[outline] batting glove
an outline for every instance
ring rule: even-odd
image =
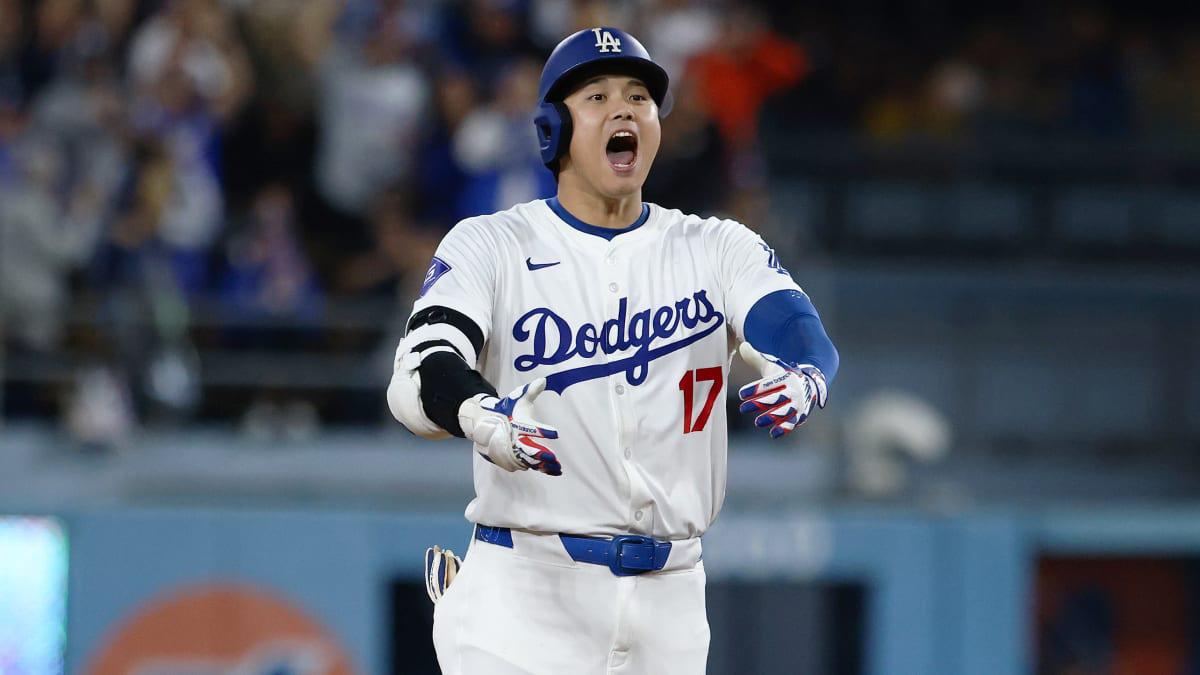
[[[740,388],[738,396],[741,400],[740,413],[756,413],[755,423],[756,427],[770,427],[770,436],[775,439],[781,437],[804,423],[812,412],[814,405],[821,408],[825,407],[828,396],[827,384],[824,376],[817,367],[807,364],[792,365],[771,355],[763,355],[747,342],[743,342],[738,349],[744,361],[759,371],[763,378]]]
[[[457,574],[463,562],[450,549],[443,550],[436,545],[426,550],[424,569],[427,594],[435,604],[440,600]]]
[[[551,476],[561,476],[561,466],[554,452],[535,439],[550,440],[559,438],[557,430],[533,419],[533,401],[545,388],[545,378],[540,378],[515,390],[502,400],[484,393],[462,402],[458,414],[458,419],[466,437],[473,441],[475,450],[486,459],[500,468],[510,472],[532,469]]]

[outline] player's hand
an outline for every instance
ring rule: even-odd
[[[557,430],[533,419],[533,402],[545,388],[545,378],[540,378],[515,390],[503,399],[481,394],[463,402],[459,409],[458,418],[466,437],[474,442],[476,451],[486,459],[502,469],[510,472],[531,469],[553,476],[562,475],[561,466],[554,453],[543,443],[558,438]]]
[[[427,593],[431,600],[436,604],[444,594],[457,574],[463,562],[450,549],[443,550],[436,545],[425,551],[424,572]]]
[[[771,438],[778,438],[790,432],[805,422],[815,406],[822,408],[827,404],[828,392],[825,377],[817,367],[807,364],[790,364],[770,355],[763,355],[746,341],[739,346],[739,353],[747,363],[758,370],[762,378],[741,388],[738,395],[741,400],[740,413],[756,413],[755,425],[759,427],[770,427]]]

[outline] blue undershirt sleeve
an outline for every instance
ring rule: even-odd
[[[822,371],[828,383],[832,383],[839,366],[839,355],[823,326],[817,311],[807,295],[797,290],[780,290],[768,294],[757,301],[748,312],[744,324],[744,336],[761,353],[773,355],[782,360],[797,364],[812,364]]]

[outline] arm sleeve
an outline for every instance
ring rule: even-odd
[[[752,306],[745,321],[745,339],[758,350],[794,364],[811,364],[820,370],[828,383],[832,383],[838,369],[840,360],[838,352],[827,334],[811,301],[804,293],[794,290],[780,290],[764,296]]]

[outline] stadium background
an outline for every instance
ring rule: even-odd
[[[419,567],[425,545],[465,548],[469,530],[460,513],[471,491],[467,450],[417,441],[389,418],[383,395],[398,334],[437,240],[457,219],[548,194],[554,183],[538,163],[529,118],[542,58],[563,34],[604,23],[630,28],[672,75],[675,103],[645,198],[688,211],[732,216],[761,231],[816,302],[844,360],[829,408],[788,441],[773,444],[743,426],[732,429],[728,505],[706,542],[713,673],[1174,674],[1200,671],[1200,362],[1200,25],[1195,8],[1139,3],[849,3],[502,0],[0,0],[0,514],[0,674],[129,672],[138,664],[165,672],[434,673]]]

